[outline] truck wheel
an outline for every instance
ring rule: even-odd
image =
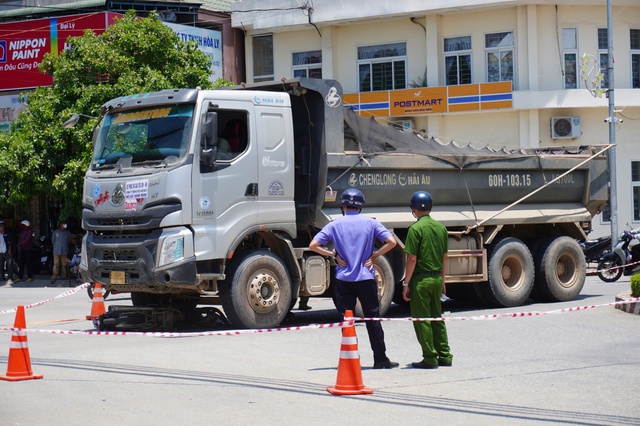
[[[374,263],[375,277],[378,289],[378,293],[380,316],[385,315],[389,308],[393,300],[395,291],[395,282],[392,268],[388,259],[384,256],[379,256]],[[335,280],[332,280],[332,288],[333,286],[332,296],[336,309],[341,310],[335,289]],[[358,317],[364,317],[361,305],[357,300],[354,315]]]
[[[481,300],[490,306],[499,307],[512,307],[522,305],[528,298],[533,288],[534,276],[534,263],[533,258],[528,248],[520,239],[509,237],[496,242],[490,249],[488,271],[489,283],[481,283],[476,285],[476,289]]]
[[[599,271],[597,275],[602,281],[607,282],[615,282],[622,276],[623,272],[622,263],[619,257],[616,254],[615,257],[606,259],[599,262],[597,269]]]
[[[286,267],[278,257],[267,251],[260,251],[247,254],[232,264],[227,273],[227,278],[221,291],[223,308],[231,323],[238,327],[251,328],[270,328],[278,326],[288,313],[292,302],[292,296],[291,281]]]
[[[586,263],[583,252],[577,241],[569,237],[565,236],[544,240],[537,251],[535,264],[537,273],[535,281],[535,297],[547,301],[567,301],[575,299],[583,288],[586,276]]]

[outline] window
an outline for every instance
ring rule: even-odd
[[[273,43],[273,39],[272,35],[265,35],[261,36],[257,36],[253,38],[253,66],[254,82],[270,81],[274,79]]]
[[[562,33],[562,40],[564,68],[563,75],[564,73],[564,89],[577,89],[577,63],[578,57],[577,34],[576,28],[563,28]]]
[[[631,63],[631,70],[632,88],[640,88],[640,29],[631,29],[630,32]]]
[[[300,52],[292,54],[292,73],[293,77],[322,78],[322,54],[321,50],[313,50],[315,51]]]
[[[470,36],[444,38],[444,43],[445,73],[446,85],[470,84],[472,82],[471,75],[471,52],[472,48]]]
[[[609,204],[607,204],[600,214],[601,216],[601,223],[604,224],[610,224],[611,222],[611,210]]]
[[[640,161],[631,161],[632,175],[632,189],[633,211],[633,221],[635,222],[640,221]]]
[[[508,81],[513,81],[514,69],[514,32],[501,32],[495,33],[485,34],[485,45],[487,64],[487,82]]]
[[[358,47],[359,88],[361,92],[384,90],[402,89],[406,88],[406,42],[379,45]]]
[[[600,70],[603,74],[603,78],[601,86],[603,89],[608,88],[608,43],[607,28],[598,28],[598,53],[600,65]]]

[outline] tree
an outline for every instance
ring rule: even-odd
[[[71,129],[64,129],[61,124],[74,113],[97,117],[101,105],[109,100],[123,95],[155,91],[170,88],[206,88],[231,85],[230,81],[218,80],[214,85],[209,81],[210,59],[197,48],[196,42],[185,43],[168,27],[162,24],[155,14],[139,20],[133,11],[129,11],[102,34],[97,35],[88,29],[83,36],[68,39],[69,48],[58,55],[48,53],[40,64],[39,71],[52,75],[54,82],[53,86],[41,87],[28,94],[28,109],[22,112],[8,134],[0,135],[0,150],[5,153],[0,158],[0,201],[16,206],[26,206],[33,197],[43,193],[48,194],[51,201],[61,204],[61,218],[80,217],[84,174],[89,165],[92,153],[91,133],[96,120],[90,119]]]

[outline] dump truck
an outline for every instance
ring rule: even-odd
[[[434,199],[433,217],[449,229],[447,295],[452,298],[471,299],[496,307],[519,306],[530,298],[553,301],[573,300],[580,292],[585,282],[586,260],[576,239],[584,239],[593,216],[605,207],[608,197],[607,145],[515,149],[447,143],[358,115],[356,108],[344,105],[338,81],[303,78],[219,90],[177,89],[120,97],[104,104],[94,134],[94,153],[84,182],[82,225],[86,233],[83,239],[81,273],[89,281],[102,283],[108,290],[131,294],[133,309],[166,309],[180,315],[201,304],[220,304],[232,325],[243,328],[269,328],[281,324],[300,296],[333,296],[334,262],[307,249],[310,242],[323,226],[341,215],[340,194],[349,187],[361,190],[367,199],[362,213],[376,218],[392,232],[398,243],[394,250],[376,260],[375,267],[382,316],[393,302],[402,303],[401,291],[405,262],[403,248],[408,228],[415,220],[408,205],[414,191],[427,190]]]

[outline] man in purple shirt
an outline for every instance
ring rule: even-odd
[[[343,217],[332,221],[316,234],[309,247],[313,251],[327,257],[336,256],[336,292],[338,300],[338,308],[343,315],[346,310],[355,311],[356,301],[359,300],[365,317],[379,317],[379,304],[377,286],[374,276],[374,262],[376,258],[383,255],[395,247],[396,242],[392,234],[377,220],[360,214],[365,198],[361,191],[351,188],[344,191],[341,197]],[[397,367],[399,363],[390,361],[386,354],[383,330],[380,321],[367,321],[366,326],[374,356],[374,369],[388,369]],[[323,247],[330,242],[336,247],[333,252]],[[378,240],[384,243],[377,251],[375,244]]]

